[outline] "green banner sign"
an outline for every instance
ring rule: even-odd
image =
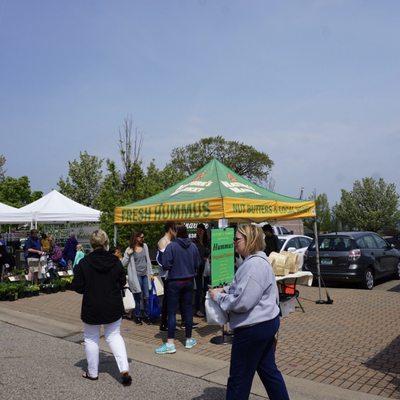
[[[223,229],[211,229],[211,283],[212,287],[229,284],[233,281],[234,275],[234,228],[227,228]]]

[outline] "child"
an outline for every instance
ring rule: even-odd
[[[75,268],[75,267],[85,255],[82,244],[78,244],[76,247],[76,251],[77,250],[73,265],[73,268]]]

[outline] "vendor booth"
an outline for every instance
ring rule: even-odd
[[[217,160],[214,159],[192,175],[168,189],[154,196],[115,209],[114,220],[114,242],[116,242],[118,224],[135,224],[162,223],[167,221],[184,222],[203,222],[218,221],[219,228],[226,228],[230,222],[257,222],[294,219],[315,217],[315,201],[305,201],[272,192],[240,176]],[[225,270],[223,275],[233,277],[233,233],[226,232],[222,237],[231,235],[230,242],[230,274]],[[224,330],[222,336],[214,343],[225,343]],[[218,234],[217,230],[213,230],[211,241]],[[216,246],[211,246],[227,249],[228,245]],[[306,281],[308,285],[312,281],[312,277]],[[284,280],[284,276],[280,281]]]
[[[117,224],[133,224],[162,223],[167,221],[186,222],[218,221],[220,228],[227,227],[229,222],[255,222],[304,218],[315,218],[315,201],[305,201],[272,192],[240,176],[217,160],[214,159],[192,175],[168,189],[149,198],[116,208],[114,218],[115,223],[114,240],[116,242]],[[316,234],[316,222],[314,225]]]
[[[39,199],[19,209],[3,205],[0,208],[0,224],[30,224],[30,228],[37,227],[38,223],[43,224],[62,224],[67,223],[68,227],[73,222],[82,223],[86,222],[91,223],[99,222],[100,218],[101,212],[86,206],[82,205],[54,190]],[[22,250],[17,250],[15,256],[17,266],[25,262],[25,259]]]
[[[81,222],[99,222],[101,212],[92,208],[83,205],[63,195],[56,190],[53,190],[41,198],[23,207],[18,210],[20,216],[24,218],[33,225],[37,227],[37,223],[44,223]]]
[[[214,159],[194,174],[170,188],[152,197],[124,206],[115,208],[115,224],[142,223],[161,223],[169,220],[187,222],[216,221],[225,219],[233,222],[266,221],[315,217],[315,202],[299,200],[294,198],[278,194],[261,187],[242,177],[218,161]]]

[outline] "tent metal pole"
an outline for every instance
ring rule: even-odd
[[[114,224],[114,232],[113,243],[115,248],[117,244],[117,237],[118,233],[117,226],[118,225]]]
[[[318,235],[317,218],[315,218],[314,221],[314,232],[316,251],[316,262],[318,279],[319,297],[318,303],[322,301],[321,294],[321,280],[320,263],[319,248]]]

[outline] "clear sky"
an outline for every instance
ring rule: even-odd
[[[340,188],[351,189],[353,181],[367,176],[382,177],[400,187],[399,167],[400,154],[400,2],[380,0],[296,0],[290,1],[224,0],[94,1],[82,0],[0,0],[0,154],[6,155],[8,176],[29,175],[33,190],[47,191],[56,187],[59,177],[67,174],[68,162],[85,150],[100,157],[118,159],[118,129],[127,114],[132,114],[135,123],[144,133],[143,157],[145,164],[153,158],[160,167],[168,161],[172,148],[194,142],[202,137],[220,134],[226,138],[243,141],[268,154],[275,163],[271,174],[276,182],[275,191],[296,197],[303,185],[306,195],[314,190],[327,193],[331,204],[340,199]]]

